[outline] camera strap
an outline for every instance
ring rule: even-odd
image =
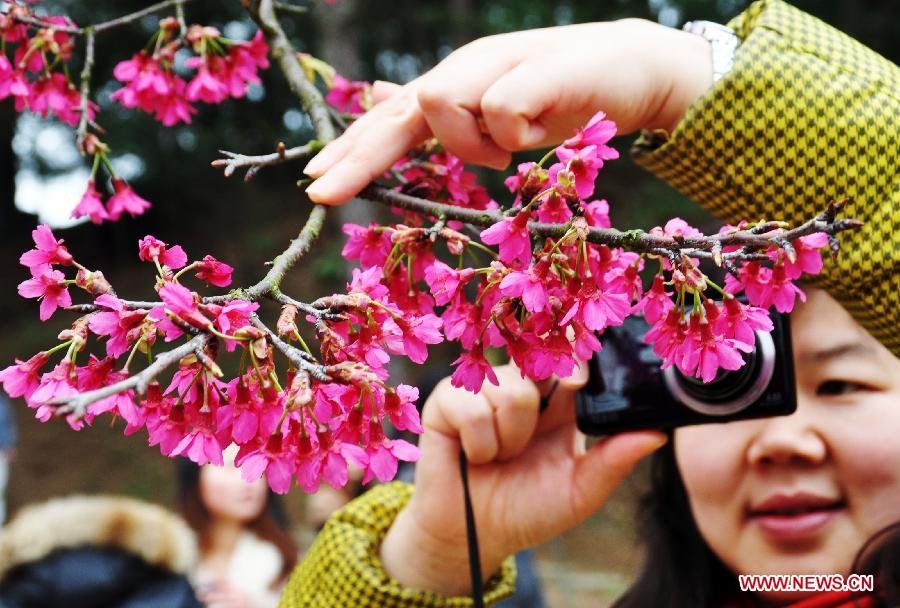
[[[459,457],[459,465],[464,494],[464,501],[466,524],[467,542],[470,570],[470,575],[472,592],[473,608],[484,608],[484,583],[482,577],[478,539],[468,480],[468,466],[467,459],[464,449],[460,446]],[[539,412],[543,413],[549,406],[549,402],[559,384],[560,380],[556,379],[547,394],[539,399]]]
[[[468,480],[468,466],[467,459],[464,449],[460,446],[459,457],[459,464],[464,493],[467,541],[472,592],[473,608],[484,608],[483,586],[478,539]]]

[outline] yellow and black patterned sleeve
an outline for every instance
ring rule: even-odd
[[[449,598],[429,592],[405,588],[385,574],[379,559],[379,547],[391,524],[412,495],[413,485],[395,482],[376,487],[347,505],[331,517],[300,564],[293,573],[282,596],[279,608],[462,608],[473,606],[471,598]],[[513,593],[515,582],[515,562],[513,557],[506,560],[498,573],[486,582],[485,602],[489,606]]]
[[[784,219],[795,225],[820,213],[832,199],[851,198],[842,216],[864,220],[864,228],[840,235],[841,251],[836,262],[827,258],[822,276],[812,281],[825,289],[896,356],[900,356],[900,126],[900,68],[849,37],[780,0],[767,0],[756,3],[729,24],[741,40],[732,69],[692,106],[672,134],[644,133],[631,152],[636,161],[726,221]]]

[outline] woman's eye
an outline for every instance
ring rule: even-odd
[[[850,382],[838,380],[828,380],[820,385],[817,390],[817,395],[822,396],[836,396],[845,395],[865,388],[862,385]]]

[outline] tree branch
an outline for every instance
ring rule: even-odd
[[[283,143],[279,143],[277,151],[271,154],[252,156],[222,150],[218,151],[228,158],[212,160],[211,166],[218,168],[224,167],[224,177],[230,177],[237,169],[248,168],[243,180],[250,181],[260,169],[311,156],[317,153],[324,146],[317,140],[313,140],[304,145],[286,149]]]
[[[860,227],[863,223],[850,219],[835,220],[836,213],[846,205],[846,201],[832,202],[827,211],[791,230],[785,230],[780,223],[764,224],[765,232],[759,232],[755,227],[746,230],[699,237],[678,238],[647,233],[642,230],[624,231],[590,227],[587,238],[588,242],[623,248],[636,252],[659,254],[664,251],[688,255],[692,257],[715,257],[716,250],[729,246],[743,246],[746,254],[817,232],[825,232],[831,235],[841,231]],[[457,220],[480,226],[489,226],[503,220],[505,216],[497,210],[474,210],[414,197],[380,186],[370,185],[359,194],[360,198],[434,217],[443,217],[448,220]],[[531,235],[538,237],[561,238],[571,226],[567,224],[552,224],[529,221],[528,225]],[[742,259],[739,251],[722,255],[726,259]]]
[[[249,318],[252,324],[264,332],[273,345],[285,355],[297,368],[305,371],[321,382],[326,382],[331,381],[326,372],[326,368],[315,360],[311,355],[285,342],[269,328],[254,314]]]
[[[83,27],[58,26],[44,21],[39,18],[23,15],[13,15],[17,21],[38,27],[47,28],[74,35],[86,35],[90,32],[97,33],[132,23],[144,17],[168,8],[186,4],[193,0],[165,0],[140,10],[108,21]]]
[[[291,89],[301,101],[305,111],[309,114],[319,141],[324,145],[334,139],[336,134],[326,103],[316,86],[307,79],[297,58],[295,50],[286,36],[276,15],[273,0],[249,0],[249,11],[251,16],[263,30],[271,50],[272,55],[278,63]]]
[[[199,334],[181,346],[157,356],[152,364],[140,372],[121,381],[102,388],[78,394],[71,397],[50,401],[48,405],[58,405],[57,413],[61,415],[72,414],[78,418],[83,417],[89,405],[112,395],[133,389],[139,394],[144,394],[150,382],[162,372],[185,356],[194,352],[200,354],[210,339],[210,334]]]
[[[86,138],[89,119],[89,101],[91,76],[94,63],[95,45],[95,33],[93,29],[88,28],[86,34],[86,47],[84,63],[80,76],[80,117],[76,132],[76,143],[79,150],[83,150],[85,138]]]

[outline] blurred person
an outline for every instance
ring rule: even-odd
[[[202,608],[186,576],[197,560],[196,537],[183,520],[161,507],[130,498],[106,496],[74,496],[54,499],[22,509],[0,533],[0,607],[5,608]]]
[[[6,489],[9,476],[9,468],[15,453],[17,442],[17,430],[13,412],[9,402],[5,396],[0,393],[0,524],[5,523],[7,510],[6,497]]]
[[[210,465],[199,467],[184,458],[179,463],[179,493],[181,513],[199,536],[200,557],[191,577],[199,596],[209,608],[275,608],[287,576],[298,560],[298,550],[292,538],[286,516],[278,497],[270,491],[264,478],[249,484],[242,479],[240,470],[233,466],[238,447],[232,445],[224,454],[225,464],[221,467]]]

